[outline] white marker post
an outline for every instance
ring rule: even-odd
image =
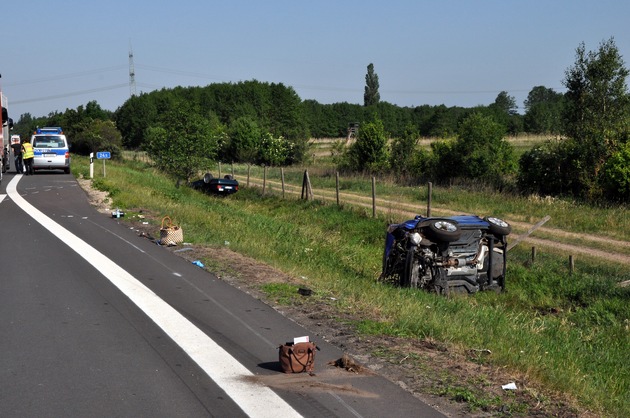
[[[90,153],[89,155],[90,159],[90,178],[92,179],[94,176],[94,170],[93,163],[94,153]]]

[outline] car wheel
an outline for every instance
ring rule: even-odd
[[[415,248],[411,248],[407,253],[405,263],[405,268],[403,273],[400,279],[400,283],[401,287],[406,287],[417,288],[419,280],[420,272],[419,273],[420,265],[415,255]]]
[[[64,171],[65,174],[70,174],[71,170],[70,172],[70,168],[65,168]]]
[[[503,236],[509,235],[511,232],[511,227],[508,223],[501,219],[494,217],[485,217],[484,219],[489,225],[490,232],[496,235]]]
[[[205,174],[203,178],[204,183],[208,183],[213,179],[213,175],[209,172]]]
[[[232,175],[226,175],[225,174],[224,179],[232,180],[234,179]]]
[[[462,232],[458,225],[454,222],[450,220],[442,219],[435,219],[430,222],[426,228],[427,234],[432,241],[445,242],[450,242],[457,241],[461,236]]]

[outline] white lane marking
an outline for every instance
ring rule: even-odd
[[[123,269],[87,243],[58,224],[29,203],[17,193],[16,187],[20,178],[14,178],[7,187],[7,193],[13,201],[29,215],[81,256],[107,278],[154,321],[167,334],[225,391],[246,414],[257,417],[297,417],[302,416],[268,387],[247,383],[245,377],[253,374],[205,334],[149,289]]]
[[[0,203],[2,202],[7,195],[5,194],[0,194]]]

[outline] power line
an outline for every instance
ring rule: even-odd
[[[117,66],[102,68],[100,69],[88,70],[81,72],[52,76],[36,79],[27,80],[9,83],[5,83],[5,86],[16,86],[33,84],[45,82],[56,81],[64,79],[75,78],[90,75],[119,70],[127,67],[123,65],[121,66]]]
[[[212,75],[200,73],[178,70],[146,65],[140,64],[136,64],[137,68],[145,69],[151,71],[180,75],[201,78],[211,79],[218,80],[222,80],[229,79],[229,77],[223,76]]]
[[[31,103],[36,102],[70,97],[82,95],[92,93],[117,89],[124,87],[128,87],[128,83],[126,83],[85,90],[67,93],[55,95],[23,100],[17,100],[10,102],[15,105],[20,104]]]

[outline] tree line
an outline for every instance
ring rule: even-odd
[[[392,173],[402,181],[448,183],[459,180],[481,182],[517,192],[573,196],[593,200],[613,200],[627,202],[630,197],[630,146],[628,139],[630,112],[626,81],[628,71],[612,38],[602,42],[596,51],[587,51],[582,43],[576,50],[576,61],[565,73],[563,83],[567,90],[564,95],[544,86],[533,87],[524,103],[524,114],[519,114],[515,99],[505,91],[500,92],[492,104],[472,108],[437,106],[400,107],[380,100],[378,76],[372,63],[368,67],[363,105],[346,103],[321,104],[313,100],[301,100],[292,87],[253,80],[235,83],[219,83],[201,87],[178,87],[132,96],[114,112],[102,110],[97,102],[38,118],[25,113],[15,125],[14,132],[28,136],[38,126],[62,126],[70,139],[73,152],[81,154],[107,149],[116,157],[122,149],[146,150],[160,168],[187,182],[199,169],[217,161],[250,163],[281,166],[304,162],[308,155],[308,138],[338,138],[347,136],[349,124],[360,124],[356,140],[349,148],[339,143],[333,158],[339,169],[357,172]],[[547,135],[548,141],[517,158],[506,137],[524,132]],[[441,138],[427,151],[417,146],[420,137]]]

